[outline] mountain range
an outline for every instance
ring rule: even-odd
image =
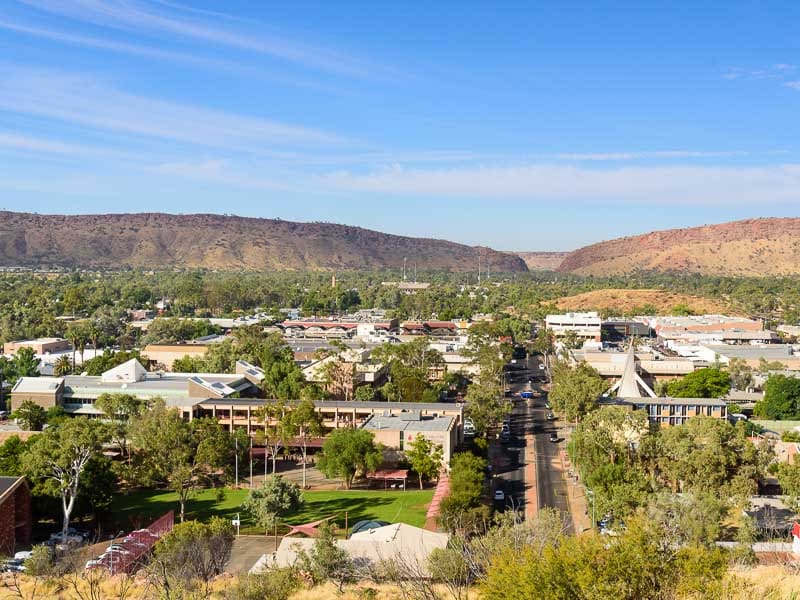
[[[357,227],[326,223],[302,223],[279,220],[207,214],[178,215],[159,213],[81,215],[45,215],[1,211],[0,216],[0,266],[121,269],[126,268],[199,268],[225,270],[317,270],[402,269],[405,261],[409,269],[456,271],[477,270],[479,262],[497,272],[525,272],[527,268],[522,258],[512,254],[435,239],[416,238],[382,233]]]
[[[394,235],[347,225],[206,214],[181,215],[158,213],[80,215],[45,215],[0,211],[0,267],[123,268],[200,268],[222,270],[326,270],[389,269],[416,268],[422,271],[477,271],[479,260],[485,272],[488,266],[493,272],[522,272],[530,270],[551,270],[582,275],[607,276],[653,271],[745,276],[800,274],[800,218],[767,218],[660,231],[597,243],[569,252],[504,252],[442,240]]]

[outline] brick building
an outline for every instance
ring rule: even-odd
[[[1,476],[0,481],[0,555],[12,555],[18,546],[28,545],[30,541],[32,523],[30,490],[24,477],[11,477]]]

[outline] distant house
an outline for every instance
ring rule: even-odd
[[[17,547],[29,544],[31,537],[32,520],[31,509],[31,495],[26,479],[22,477],[14,477],[0,476],[0,555],[10,555],[14,553]]]
[[[361,427],[373,433],[376,442],[383,444],[386,449],[401,452],[408,449],[409,445],[418,437],[423,437],[432,443],[441,445],[443,449],[443,461],[448,464],[460,440],[458,419],[452,416],[435,414],[423,415],[419,411],[411,410],[406,412],[377,414],[372,415]]]
[[[32,348],[36,354],[41,355],[50,354],[60,352],[67,352],[72,350],[72,346],[69,341],[61,338],[37,338],[39,339],[11,341],[7,342],[3,345],[3,353],[6,355],[14,355],[20,348]]]

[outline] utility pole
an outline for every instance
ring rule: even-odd
[[[481,252],[479,248],[478,265],[478,283],[480,286],[481,280]]]
[[[250,465],[249,478],[250,482],[249,486],[252,490],[253,484],[253,443],[252,436],[250,436],[250,440],[249,467]]]
[[[407,257],[404,257],[403,262],[403,281],[405,281],[407,280],[406,273],[406,269]]]
[[[238,438],[235,438],[235,486],[238,490],[239,477],[238,460]]]

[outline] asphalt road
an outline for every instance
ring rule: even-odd
[[[548,441],[550,433],[557,431],[556,423],[546,421],[546,395],[530,400],[515,400],[510,422],[511,441],[504,445],[506,464],[496,475],[495,489],[504,489],[507,497],[507,505],[517,507],[524,503],[525,473],[525,457],[526,435],[532,433],[535,438],[538,508],[553,507],[562,511],[568,517],[568,529],[573,530],[567,495],[567,485],[562,473],[557,467],[560,463],[559,450],[564,444],[563,439],[557,443]],[[507,370],[506,383],[514,394],[521,391],[536,389],[544,373],[539,356],[532,356]],[[535,382],[529,382],[532,376]]]

